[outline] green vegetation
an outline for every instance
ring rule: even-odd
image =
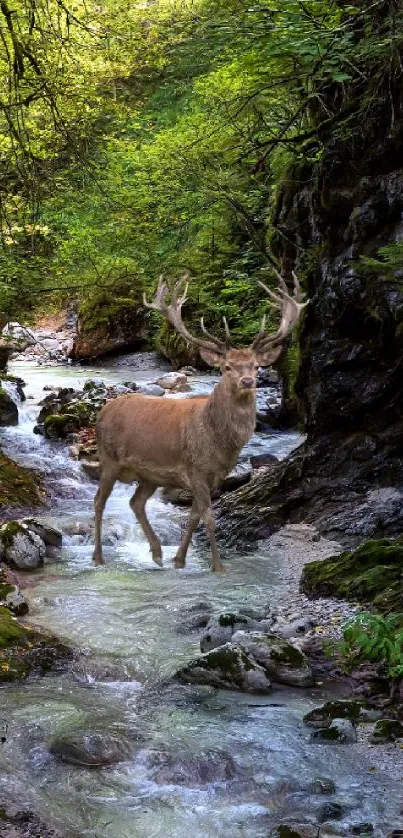
[[[341,649],[349,666],[365,661],[370,661],[381,665],[385,670],[388,677],[393,678],[403,678],[403,613],[397,614],[387,618],[377,614],[363,612],[345,625],[343,632],[344,642]]]
[[[269,281],[283,231],[276,225],[274,209],[291,182],[304,178],[320,159],[327,136],[346,137],[361,121],[376,120],[377,101],[400,69],[399,54],[403,37],[402,7],[398,2],[364,3],[329,0],[266,0],[252,5],[244,0],[163,0],[156,4],[131,4],[107,0],[103,5],[39,0],[6,0],[0,6],[0,77],[4,94],[0,100],[0,311],[14,318],[46,300],[75,296],[80,300],[83,327],[106,322],[122,308],[138,307],[143,290],[150,291],[159,272],[176,273],[188,267],[193,277],[187,314],[193,322],[203,309],[209,326],[217,326],[224,311],[236,341],[247,341],[255,331],[266,304],[255,280]],[[175,355],[169,336],[161,333],[159,339]]]
[[[45,493],[38,475],[35,473],[24,468],[16,463],[0,452],[0,509],[7,509],[11,507],[36,507],[41,505],[43,501],[43,497]]]

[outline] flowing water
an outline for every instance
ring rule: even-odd
[[[354,746],[310,744],[310,731],[302,725],[303,714],[324,699],[321,690],[299,691],[284,688],[262,698],[175,684],[170,678],[180,666],[198,653],[198,634],[188,629],[194,614],[251,609],[266,613],[283,591],[280,555],[263,543],[254,553],[223,555],[228,571],[224,577],[210,574],[208,550],[196,543],[190,550],[186,570],[177,571],[171,566],[186,513],[154,496],[148,503],[149,516],[164,544],[165,567],[160,571],[151,561],[147,545],[128,505],[131,487],[116,486],[105,511],[104,535],[106,566],[96,569],[92,564],[92,504],[95,488],[61,443],[51,443],[32,433],[44,384],[80,386],[89,378],[118,382],[156,379],[156,370],[106,367],[102,369],[40,368],[15,364],[12,371],[26,379],[28,400],[20,408],[20,425],[3,431],[6,452],[25,465],[40,469],[52,491],[53,507],[43,518],[63,530],[64,544],[60,558],[34,574],[38,583],[30,590],[31,620],[84,650],[85,655],[72,672],[48,676],[0,690],[0,721],[7,735],[0,752],[0,780],[2,792],[59,826],[66,838],[143,838],[172,836],[176,838],[205,838],[209,836],[257,838],[268,835],[274,821],[291,817],[327,820],[321,807],[335,799],[342,805],[342,818],[331,823],[347,836],[352,825],[368,820],[376,825],[374,836],[384,836],[390,829],[401,827],[401,765],[393,770],[383,750]],[[77,730],[118,735],[131,744],[131,757],[115,766],[93,770],[60,762],[47,748],[53,736]],[[283,458],[300,441],[296,434],[255,435],[246,453],[264,451]],[[309,793],[309,783],[322,776],[334,780],[337,794],[330,798]],[[193,389],[204,392],[211,387],[212,378],[194,379]],[[231,760],[233,777],[228,780],[221,766]]]

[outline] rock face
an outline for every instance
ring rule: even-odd
[[[400,372],[403,360],[403,287],[399,271],[365,267],[361,257],[377,257],[379,247],[401,242],[403,230],[403,125],[400,84],[395,80],[387,95],[379,97],[372,120],[366,120],[358,133],[354,119],[335,139],[331,129],[320,136],[325,147],[318,163],[299,162],[288,172],[279,196],[273,225],[281,232],[276,247],[285,270],[294,267],[303,280],[310,301],[300,333],[301,362],[295,387],[305,419],[306,442],[285,461],[254,480],[253,484],[222,500],[219,529],[229,544],[268,535],[286,521],[315,521],[321,531],[349,546],[365,538],[398,535],[403,527],[403,504],[385,504],[381,518],[375,490],[400,491],[403,474],[403,377]],[[361,82],[348,84],[339,100],[358,110],[368,92]],[[373,25],[383,26],[385,3],[374,15]],[[333,113],[335,92],[332,87],[329,113]],[[370,85],[371,67],[366,76]],[[359,506],[359,515],[351,514]]]
[[[128,300],[119,304],[116,300],[109,300],[105,297],[94,302],[90,309],[83,306],[79,312],[77,327],[77,334],[70,355],[73,360],[84,361],[120,351],[126,351],[147,348],[149,340],[148,324],[144,308]]]

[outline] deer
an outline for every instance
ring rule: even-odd
[[[143,296],[144,306],[161,314],[187,343],[197,348],[204,363],[221,371],[220,379],[209,396],[204,395],[180,400],[137,394],[122,395],[103,406],[97,418],[96,432],[100,466],[99,487],[95,497],[95,548],[92,558],[97,565],[104,564],[102,553],[102,518],[106,502],[116,481],[137,484],[130,506],[149,544],[153,561],[162,568],[162,546],[146,515],[146,502],[159,487],[178,487],[190,489],[193,496],[189,519],[174,560],[176,569],[184,568],[189,545],[200,521],[204,522],[211,548],[211,570],[216,573],[224,572],[215,536],[215,523],[211,505],[211,491],[219,485],[236,464],[240,450],[250,439],[255,429],[256,417],[255,393],[258,368],[272,365],[278,358],[308,301],[304,301],[297,275],[293,273],[293,293],[289,292],[285,279],[276,271],[278,285],[275,292],[259,281],[271,304],[280,311],[281,318],[276,332],[266,333],[266,315],[264,315],[258,333],[248,348],[232,348],[228,323],[224,317],[225,341],[208,332],[201,317],[202,338],[193,335],[182,320],[182,308],[187,300],[189,275],[185,274],[176,283],[160,277],[155,295],[151,303]]]

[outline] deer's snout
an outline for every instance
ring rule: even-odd
[[[248,376],[243,376],[240,380],[241,387],[245,389],[249,389],[253,388],[255,381],[256,380],[252,377]]]

